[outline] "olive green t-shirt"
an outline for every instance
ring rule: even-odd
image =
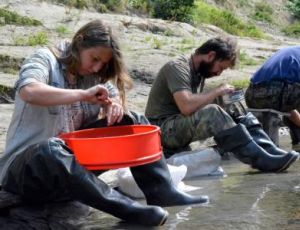
[[[178,58],[172,61],[167,62],[160,70],[154,82],[150,92],[146,108],[145,114],[148,119],[156,119],[165,118],[171,115],[180,114],[180,110],[179,110],[173,97],[173,94],[178,91],[184,90],[188,90],[192,92],[191,83],[191,78],[192,76],[190,64],[190,57],[180,56]]]

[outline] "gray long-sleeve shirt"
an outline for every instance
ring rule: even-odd
[[[24,61],[20,71],[19,78],[15,85],[16,90],[15,103],[15,107],[11,122],[7,133],[5,150],[0,160],[0,182],[2,185],[2,180],[10,163],[12,162],[16,155],[25,150],[28,146],[48,139],[48,138],[57,136],[63,132],[70,132],[76,130],[85,124],[95,121],[98,117],[101,106],[85,102],[78,102],[68,105],[61,105],[48,107],[29,104],[22,100],[19,96],[19,92],[21,88],[33,82],[39,81],[52,86],[60,88],[71,88],[64,76],[64,67],[57,60],[51,51],[47,48],[39,49]],[[100,83],[98,78],[90,76],[84,77],[78,80],[75,88],[86,89]],[[115,97],[118,93],[117,89],[110,83],[106,83],[105,85],[109,91],[110,97]],[[60,49],[66,48],[66,43],[62,43]]]

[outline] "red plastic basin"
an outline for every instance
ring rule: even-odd
[[[148,125],[129,125],[127,126],[120,126],[100,128],[89,129],[67,133],[61,134],[60,136],[72,150],[79,163],[90,170],[112,169],[117,168],[135,166],[153,162],[159,160],[162,154],[162,150],[160,138],[160,129],[158,126]]]

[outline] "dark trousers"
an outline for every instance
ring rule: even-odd
[[[2,186],[5,190],[22,196],[25,200],[29,200],[31,202],[50,202],[63,200],[67,200],[71,197],[67,188],[68,178],[63,176],[69,174],[63,172],[73,164],[78,164],[71,150],[58,138],[50,138],[42,143],[38,143],[29,147],[22,153],[17,156],[8,169],[3,181]],[[128,115],[124,115],[124,116],[120,123],[116,123],[115,125],[127,125],[145,123],[149,121],[143,116],[133,112]],[[101,119],[81,128],[84,129],[102,127],[108,126],[106,119]],[[88,173],[92,173],[98,176],[106,170],[97,171],[87,172]],[[81,172],[87,171],[82,168]],[[64,151],[64,155],[60,153]],[[71,171],[71,168],[66,170]],[[59,148],[63,151],[58,150]]]
[[[269,82],[264,82],[256,84],[250,84],[245,93],[245,97],[246,103],[249,108],[262,109],[272,109],[277,110],[283,112],[289,112],[295,109],[300,110],[300,83],[291,83],[280,81],[271,81]]]

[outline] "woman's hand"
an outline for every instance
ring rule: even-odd
[[[112,125],[116,122],[118,123],[122,120],[124,113],[123,107],[122,106],[117,100],[113,99],[112,99],[110,104],[107,104],[105,108],[106,113],[107,123],[108,126]]]
[[[91,102],[92,103],[96,103],[104,105],[108,105],[112,103],[110,99],[109,100],[109,95],[108,91],[104,86],[100,85],[97,85],[95,86],[85,90],[85,92],[84,96],[83,101]]]

